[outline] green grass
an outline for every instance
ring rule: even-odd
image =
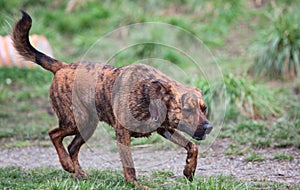
[[[267,77],[275,79],[282,78],[295,79],[299,75],[300,63],[300,26],[298,22],[300,15],[297,11],[300,5],[299,3],[296,3],[291,6],[278,6],[278,5],[273,8],[276,10],[269,15],[268,16],[271,23],[271,28],[264,36],[265,40],[260,44],[260,48],[254,60],[254,63],[252,69],[255,75],[261,77]]]
[[[299,136],[300,132],[299,127],[300,122],[299,120],[289,123],[288,122],[272,124],[256,121],[247,120],[235,125],[226,125],[223,127],[219,137],[222,138],[231,138],[236,145],[245,145],[249,146],[253,148],[279,147],[287,147],[294,146],[300,148],[299,144],[300,144]]]
[[[265,160],[265,157],[259,154],[255,153],[251,153],[251,154],[245,157],[245,161],[252,162],[261,162]]]
[[[0,71],[0,84],[9,86],[10,85],[17,85],[15,84],[30,86],[38,85],[39,87],[43,85],[49,85],[53,77],[53,74],[40,68],[38,66],[34,69],[30,69],[10,68],[1,68]]]
[[[48,168],[39,168],[28,170],[23,170],[19,168],[11,167],[0,168],[0,188],[5,189],[78,189],[136,189],[133,184],[125,182],[121,171],[109,170],[89,170],[90,175],[88,179],[76,181],[72,175],[60,169]],[[144,173],[138,177],[141,183],[153,189],[197,189],[201,190],[208,189],[224,190],[229,189],[239,189],[243,190],[260,188],[277,189],[286,189],[285,185],[278,183],[266,183],[268,182],[251,183],[239,181],[232,177],[218,176],[205,177],[197,176],[195,177],[194,182],[191,183],[183,177],[175,177],[172,172],[153,171],[152,173]],[[289,188],[296,189],[296,185]]]
[[[288,160],[289,161],[294,159],[294,155],[283,153],[276,153],[273,157],[273,159],[278,160]]]
[[[245,118],[256,119],[266,119],[282,115],[282,111],[280,101],[284,101],[283,96],[276,96],[277,92],[269,89],[266,85],[258,83],[246,77],[241,77],[230,73],[223,76],[223,81],[219,81],[215,82],[217,84],[208,84],[208,82],[202,79],[198,80],[195,84],[202,90],[204,95],[204,99],[208,105],[210,111],[212,111],[214,106],[214,102],[217,97],[218,99],[223,88],[225,92],[224,97],[223,104],[226,104],[227,109],[225,113],[225,121],[232,121],[237,120],[240,115]],[[213,92],[209,87],[213,85],[219,86],[219,88],[214,88]]]
[[[41,146],[45,147],[52,146],[52,143],[49,141],[31,141],[33,140],[29,141],[30,140],[26,141],[22,141],[24,140],[18,141],[20,140],[14,140],[14,141],[3,144],[2,147],[5,148],[20,147],[37,146]]]
[[[148,22],[163,22],[178,26],[189,31],[198,36],[210,47],[222,47],[225,43],[225,37],[229,32],[232,25],[241,21],[244,16],[244,8],[245,4],[242,0],[236,1],[227,0],[226,2],[218,0],[212,2],[207,0],[203,1],[196,1],[192,0],[182,1],[174,1],[168,0],[163,2],[155,1],[151,3],[141,2],[132,2],[127,0],[123,1],[119,0],[115,1],[104,1],[100,3],[98,1],[92,0],[80,3],[76,6],[71,13],[66,13],[65,10],[69,1],[65,0],[56,3],[48,0],[36,2],[30,0],[20,1],[13,0],[9,2],[2,2],[0,7],[1,13],[0,22],[0,26],[4,26],[0,30],[0,35],[8,35],[11,31],[11,25],[13,25],[13,20],[20,17],[19,9],[23,9],[29,12],[33,18],[33,22],[32,33],[44,34],[47,37],[54,48],[54,52],[57,58],[66,61],[74,61],[82,56],[93,43],[105,34],[119,27],[133,23]],[[183,7],[177,10],[173,11],[174,7]],[[44,9],[44,7],[53,7],[50,9]],[[146,37],[149,34],[141,34]]]
[[[56,125],[56,120],[51,109],[50,103],[48,99],[48,92],[53,75],[39,68],[30,70],[24,70],[17,68],[1,68],[0,71],[0,111],[0,138],[12,138],[16,140],[36,140],[34,139],[44,140],[47,135],[48,130]]]
[[[226,155],[231,155],[235,156],[242,155],[248,152],[249,150],[249,148],[248,147],[242,148],[239,146],[235,144],[229,144],[229,147],[226,149],[225,154]]]

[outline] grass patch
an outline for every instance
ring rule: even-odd
[[[278,116],[281,112],[278,104],[276,104],[275,93],[268,89],[264,86],[253,82],[246,78],[240,78],[231,74],[229,74],[224,76],[224,81],[226,88],[226,99],[227,105],[236,105],[243,115],[249,118],[255,118],[253,119],[261,118],[265,119],[274,116]]]
[[[290,161],[294,159],[294,155],[290,154],[282,153],[276,153],[273,157],[274,160],[286,160]]]
[[[260,162],[265,160],[265,157],[256,153],[251,153],[250,155],[245,157],[245,161],[252,162]]]
[[[164,138],[157,134],[154,134],[152,135],[148,138],[132,138],[132,142],[131,145],[134,146],[143,145],[150,144],[159,143],[164,141]]]
[[[53,74],[38,67],[33,69],[22,69],[15,67],[11,67],[13,68],[0,68],[0,84],[8,86],[13,86],[18,84],[21,85],[31,86],[38,85],[38,86],[47,84],[48,86],[51,82],[53,77]]]
[[[19,168],[11,167],[0,168],[0,188],[3,189],[136,189],[132,184],[124,181],[122,172],[118,171],[106,170],[102,171],[96,170],[89,170],[90,175],[88,179],[76,181],[72,175],[60,169],[48,168],[39,168],[28,170],[23,170]],[[263,182],[254,184],[243,182],[231,177],[221,176],[202,177],[196,176],[192,184],[183,177],[174,177],[172,172],[155,171],[151,174],[147,174],[139,178],[141,183],[153,189],[217,189],[221,190],[230,189],[239,189],[243,190],[248,189],[254,189],[258,186],[263,187],[277,188],[284,189],[285,187],[283,184],[277,183],[268,184]]]
[[[54,127],[56,123],[50,103],[48,99],[48,92],[51,80],[52,80],[53,75],[38,68],[25,70],[17,68],[0,68],[0,100],[1,104],[0,115],[0,138],[12,138],[17,141],[28,140],[44,140],[47,135],[48,130]]]
[[[241,148],[240,146],[233,144],[229,144],[229,147],[226,149],[225,154],[226,155],[230,156],[231,155],[235,156],[240,155],[242,155],[247,152],[249,148],[248,147],[244,148]]]
[[[52,146],[52,143],[49,141],[23,141],[15,140],[17,141],[10,142],[3,144],[3,146],[1,147],[5,148],[20,147],[37,146],[47,147]]]
[[[294,146],[299,148],[300,141],[299,143],[300,130],[299,125],[300,124],[299,120],[288,122],[280,122],[273,124],[266,123],[262,121],[247,120],[235,125],[225,125],[222,130],[219,136],[221,138],[231,138],[235,145],[249,145],[254,148],[277,147],[285,147]],[[230,147],[228,151],[231,149],[235,149],[234,145],[233,147]]]
[[[26,109],[17,110],[13,113],[10,113],[5,116],[0,123],[1,124],[0,129],[0,137],[5,138],[12,138],[16,140],[44,140],[48,138],[48,136],[47,132],[56,125],[56,120],[53,116],[49,115],[46,113],[33,109],[33,111],[30,110],[29,114],[18,115],[20,111],[21,112],[26,111],[24,110],[29,111],[27,107],[25,107]],[[40,119],[35,119],[38,118]]]

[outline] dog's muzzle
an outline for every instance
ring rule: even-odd
[[[198,130],[194,133],[193,138],[196,140],[204,140],[206,138],[206,134],[208,134],[212,131],[213,127],[211,124],[206,124],[204,125],[202,130],[198,132]]]

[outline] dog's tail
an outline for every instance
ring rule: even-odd
[[[12,39],[14,46],[18,52],[25,60],[34,62],[38,64],[44,68],[45,69],[50,71],[55,74],[59,69],[63,67],[66,63],[56,60],[48,56],[37,50],[30,44],[29,37],[29,31],[31,27],[32,21],[31,17],[25,12],[21,11],[23,16],[22,17],[16,24],[13,30]]]

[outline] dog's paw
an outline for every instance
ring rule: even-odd
[[[134,183],[136,187],[142,189],[149,190],[151,189],[147,186],[141,185],[138,181],[134,181]]]
[[[90,174],[83,172],[85,171],[80,170],[78,171],[76,171],[74,177],[75,175],[75,178],[76,180],[87,179],[89,175]]]
[[[150,190],[151,189],[147,186],[142,186],[142,188],[146,190]]]

